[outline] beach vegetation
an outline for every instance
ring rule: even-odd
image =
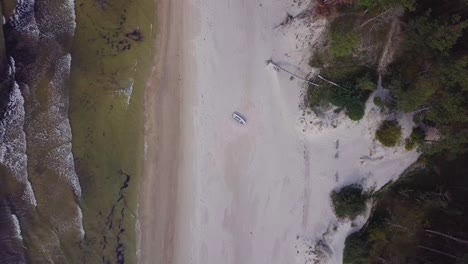
[[[343,263],[467,263],[466,246],[468,239],[468,226],[466,222],[468,211],[466,204],[468,197],[467,159],[468,145],[468,38],[467,34],[468,20],[466,1],[461,0],[419,1],[379,0],[375,1],[359,0],[350,10],[355,13],[364,11],[372,17],[365,19],[371,24],[388,16],[391,11],[403,7],[405,11],[397,17],[401,30],[398,36],[397,46],[393,46],[394,58],[382,74],[382,86],[389,89],[391,100],[375,97],[373,103],[382,107],[387,102],[391,102],[393,111],[413,113],[416,126],[406,140],[405,149],[410,150],[417,148],[422,155],[416,169],[410,170],[374,197],[374,205],[369,219],[362,229],[348,237],[345,244]],[[394,146],[401,141],[401,129],[396,121],[384,121],[376,132],[376,139],[386,146]],[[438,139],[426,139],[425,127],[438,130]],[[355,16],[355,23],[363,25],[359,16]]]
[[[333,191],[331,194],[331,198],[333,207],[335,213],[338,218],[345,218],[353,220],[358,216],[364,213],[366,209],[366,202],[369,197],[367,193],[363,189],[361,185],[353,184],[344,187],[337,191]]]
[[[392,147],[396,146],[399,142],[401,138],[401,127],[398,123],[398,122],[394,120],[390,121],[391,120],[386,120],[382,122],[377,130],[375,135],[377,140],[385,146],[388,147]]]
[[[442,155],[438,155],[431,158],[431,163],[424,168],[410,171],[393,184],[380,193],[368,221],[361,230],[351,235],[346,239],[343,259],[343,263],[378,263],[384,260],[388,263],[439,263],[459,263],[466,258],[466,245],[468,241],[468,226],[466,222],[468,211],[465,201],[468,196],[468,192],[461,188],[453,188],[449,186],[467,186],[468,178],[464,176],[467,170],[465,161],[468,157],[465,155],[449,161]]]
[[[352,31],[348,32],[334,31],[336,32],[331,32],[329,52],[330,56],[336,59],[351,55],[358,45],[360,41],[360,37],[358,33]]]
[[[407,150],[411,150],[422,145],[424,142],[425,136],[425,132],[422,128],[418,127],[417,127],[413,129],[411,134],[410,137],[406,140],[405,149]]]

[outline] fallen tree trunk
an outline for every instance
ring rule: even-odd
[[[429,233],[441,236],[455,241],[462,244],[468,245],[468,241],[445,234],[437,231],[427,229],[425,230],[428,234]]]

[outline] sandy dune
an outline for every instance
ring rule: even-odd
[[[317,241],[323,239],[329,246],[323,263],[340,263],[344,238],[352,230],[351,223],[337,221],[330,206],[329,195],[333,189],[349,183],[362,182],[366,187],[380,186],[395,178],[418,157],[417,153],[404,151],[400,148],[386,149],[373,141],[373,134],[383,115],[369,102],[366,116],[361,122],[352,122],[341,115],[332,116],[324,120],[308,115],[303,116],[299,106],[304,83],[264,62],[271,59],[301,77],[311,72],[306,63],[313,45],[323,32],[325,23],[308,18],[298,19],[284,26],[277,26],[285,19],[287,12],[295,16],[307,8],[309,1],[205,0],[199,1],[177,0],[163,0],[159,10],[162,15],[159,49],[153,82],[149,86],[147,100],[147,154],[144,180],[142,184],[139,216],[141,225],[141,263],[213,264],[308,263],[317,257],[313,250]],[[235,123],[230,116],[234,110],[244,114],[249,122],[244,126]],[[401,121],[407,135],[412,124],[407,116],[401,116]],[[362,218],[357,221],[358,225],[364,223]]]

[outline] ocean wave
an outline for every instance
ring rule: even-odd
[[[15,229],[15,237],[21,240],[23,240],[23,239],[20,226],[19,221],[16,215],[15,214],[11,214],[13,225],[14,223]]]
[[[7,26],[14,28],[17,32],[28,35],[28,37],[32,38],[37,40],[39,36],[39,30],[36,21],[34,8],[35,4],[35,0],[19,0],[16,2],[16,6],[14,10],[14,15],[10,17],[6,22]]]
[[[74,1],[69,0],[56,4],[52,4],[38,5],[37,7],[41,15],[37,17],[38,22],[38,26],[41,33],[43,33],[40,37],[50,37],[55,40],[57,35],[64,35],[73,36],[76,25],[75,19]]]
[[[13,89],[10,94],[9,102],[6,109],[4,116],[0,123],[0,134],[1,138],[0,143],[0,163],[7,169],[8,173],[14,177],[18,182],[26,185],[26,190],[22,197],[27,202],[35,207],[37,204],[36,199],[31,184],[28,179],[27,166],[26,143],[26,137],[24,131],[25,110],[24,109],[24,99],[20,91],[17,83],[15,81]],[[14,72],[13,68],[10,72]]]
[[[72,151],[72,133],[68,115],[69,98],[68,93],[68,84],[71,64],[70,45],[76,26],[74,4],[74,0],[52,1],[17,0],[13,15],[5,19],[5,34],[10,36],[7,40],[8,52],[15,60],[11,59],[9,73],[12,79],[16,81],[11,93],[5,117],[0,123],[0,162],[17,181],[23,184],[22,193],[18,194],[25,203],[13,204],[14,219],[17,237],[21,236],[21,228],[35,233],[35,227],[28,226],[39,218],[46,229],[52,231],[40,235],[41,243],[37,245],[48,259],[60,259],[62,243],[69,243],[62,238],[72,237],[83,239],[85,234],[83,226],[83,217],[79,203],[82,194],[79,179],[75,170],[74,159]],[[39,208],[35,209],[24,204],[32,205]],[[15,64],[22,67],[15,68]]]
[[[77,198],[81,197],[81,189],[78,177],[75,170],[73,154],[72,153],[72,136],[70,123],[68,117],[68,96],[64,87],[68,78],[70,68],[71,58],[70,54],[68,54],[57,61],[55,74],[53,78],[50,82],[47,90],[49,98],[47,105],[41,105],[33,101],[27,121],[28,140],[35,148],[48,150],[40,160],[30,161],[37,165],[43,163],[47,164],[48,169],[57,174],[61,180],[67,181],[72,188]]]

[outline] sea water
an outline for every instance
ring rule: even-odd
[[[143,156],[143,99],[145,79],[151,66],[153,36],[151,29],[154,17],[154,3],[147,0],[114,1],[98,0],[57,1],[47,0],[7,0],[2,7],[6,49],[0,49],[4,67],[2,84],[3,104],[0,122],[0,209],[1,245],[0,257],[1,263],[133,263],[135,259],[136,194]]]

